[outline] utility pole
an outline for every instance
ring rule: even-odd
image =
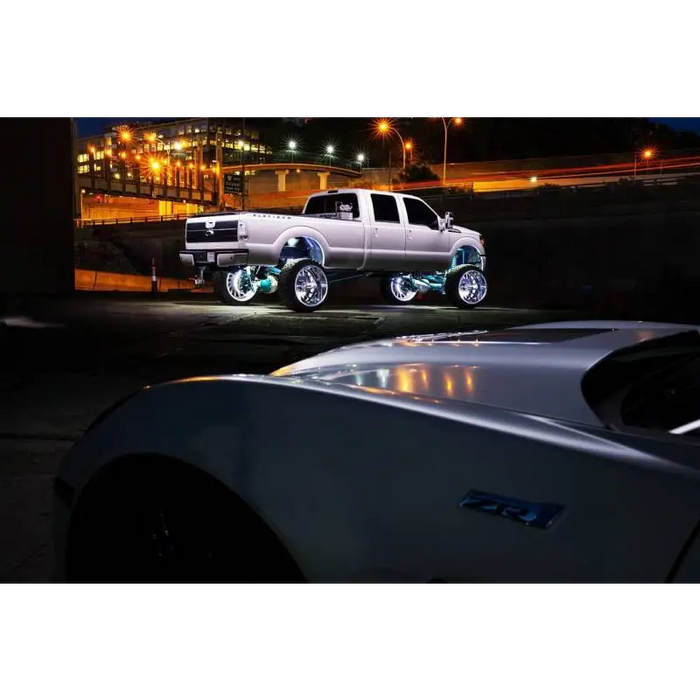
[[[242,117],[241,163],[241,211],[245,211],[245,187],[246,186],[245,177],[245,117]]]

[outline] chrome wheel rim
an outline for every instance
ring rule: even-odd
[[[411,301],[417,294],[417,290],[413,288],[411,283],[412,281],[410,276],[404,275],[392,278],[390,284],[391,293],[398,301],[405,302]]]
[[[294,287],[295,295],[298,301],[305,306],[311,308],[318,306],[324,301],[328,293],[328,281],[325,273],[322,268],[312,265],[308,265],[299,270],[296,277]]]
[[[243,268],[227,274],[226,283],[227,289],[232,298],[238,302],[246,302],[253,298],[257,292],[257,288],[252,278],[249,268]]]
[[[485,298],[487,291],[487,283],[484,275],[479,269],[469,269],[464,272],[459,280],[458,289],[459,296],[465,304],[474,305],[480,303]]]

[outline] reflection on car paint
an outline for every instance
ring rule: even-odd
[[[359,371],[338,371],[328,374],[319,373],[305,378],[360,387],[367,390],[378,389],[388,390],[399,394],[408,394],[434,398],[467,399],[472,397],[476,388],[475,371],[477,366],[442,365],[409,364],[386,368],[382,367]]]

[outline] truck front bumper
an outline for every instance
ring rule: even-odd
[[[245,251],[217,250],[213,251],[209,250],[186,250],[179,253],[181,263],[186,266],[193,267],[203,266],[223,268],[247,265],[248,253]]]

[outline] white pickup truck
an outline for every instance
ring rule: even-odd
[[[445,294],[451,303],[460,308],[473,308],[484,300],[487,290],[484,241],[478,232],[453,225],[451,213],[441,217],[421,199],[412,195],[359,189],[337,189],[309,196],[302,215],[253,212],[211,213],[194,216],[186,221],[185,250],[180,253],[182,264],[197,269],[194,278],[198,285],[212,280],[217,297],[225,304],[248,304],[258,292],[269,294],[278,290],[281,301],[290,309],[303,312],[318,309],[327,299],[330,283],[370,275],[379,276],[382,295],[390,303],[409,304],[420,292],[437,291]]]

